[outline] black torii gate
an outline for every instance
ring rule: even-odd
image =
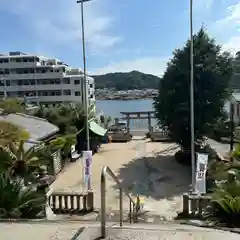
[[[148,121],[148,129],[150,134],[152,132],[151,119],[155,118],[155,112],[153,111],[139,111],[137,112],[120,112],[120,113],[125,116],[119,119],[123,120],[127,120],[127,131],[129,134],[130,130],[130,120],[139,119],[147,119]]]

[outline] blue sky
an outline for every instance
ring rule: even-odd
[[[99,74],[111,72],[138,70],[143,72],[161,75],[165,69],[166,63],[171,56],[174,49],[183,46],[189,35],[189,0],[150,0],[146,1],[134,0],[93,0],[84,4],[87,53],[87,63],[88,71],[93,74]],[[0,46],[0,52],[6,52],[18,50],[30,53],[56,57],[75,67],[82,67],[81,31],[80,24],[80,5],[77,5],[75,0],[1,0],[0,9],[0,27],[1,31]],[[240,0],[194,0],[194,30],[197,31],[202,24],[206,27],[210,35],[216,38],[217,42],[227,49],[234,52],[240,49]]]

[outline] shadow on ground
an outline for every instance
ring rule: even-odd
[[[180,165],[174,158],[174,149],[168,149],[161,152],[155,153],[154,156],[148,157],[137,158],[120,168],[118,172],[118,177],[122,182],[124,189],[128,192],[135,196],[138,194],[146,197],[150,197],[156,200],[159,200],[165,198],[171,200],[173,197],[181,195],[189,190],[189,185],[191,182],[191,171],[190,167]],[[118,186],[113,186],[116,188]]]

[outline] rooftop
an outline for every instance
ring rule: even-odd
[[[17,113],[16,114],[0,115],[0,120],[4,120],[20,126],[25,129],[30,133],[30,139],[33,141],[28,143],[24,146],[28,149],[29,148],[33,146],[34,146],[34,141],[41,141],[46,139],[52,135],[53,135],[59,131],[58,127],[52,124],[46,120],[44,119],[35,117],[28,115]]]

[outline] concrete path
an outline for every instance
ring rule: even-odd
[[[105,165],[109,166],[111,169],[121,181],[125,189],[133,196],[140,194],[144,199],[144,204],[145,210],[149,210],[151,213],[160,215],[170,219],[176,216],[176,212],[181,210],[181,194],[187,191],[191,180],[190,169],[177,163],[174,159],[174,154],[177,150],[177,146],[171,143],[149,142],[149,140],[141,140],[141,138],[137,138],[127,143],[114,143],[102,145],[100,152],[93,156],[92,172],[92,176],[91,180],[94,193],[95,208],[99,209],[101,200],[100,195],[100,179],[102,167]],[[52,184],[53,190],[72,191],[82,192],[82,168],[81,161],[69,165],[63,172],[59,174],[56,181]],[[119,209],[119,194],[114,181],[107,175],[107,208],[108,213]],[[129,206],[129,200],[124,196],[124,209],[128,210]]]
[[[208,139],[207,141],[209,145],[210,143],[211,148],[215,150],[215,151],[219,153],[223,156],[225,156],[227,152],[228,153],[230,151],[230,147],[229,144],[226,144],[218,142],[212,139]]]
[[[99,239],[100,235],[99,223],[63,222],[34,222],[32,223],[0,223],[0,240],[12,240],[16,239],[25,240],[93,240]],[[118,240],[189,240],[210,240],[214,239],[223,240],[240,240],[240,235],[211,229],[198,228],[196,227],[172,224],[160,225],[147,225],[135,224],[131,226],[127,225],[122,228],[116,227],[109,227],[107,230],[109,236],[105,239]]]

